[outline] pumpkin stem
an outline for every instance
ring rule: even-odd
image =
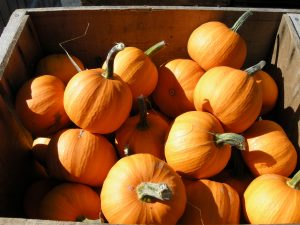
[[[242,135],[234,133],[223,133],[219,134],[218,133],[214,134],[216,144],[219,145],[221,145],[228,144],[237,148],[241,150],[245,150],[246,148],[246,143],[245,139]]]
[[[113,76],[113,69],[114,59],[116,55],[119,51],[122,51],[125,47],[124,43],[123,43],[119,42],[121,43],[116,43],[111,49],[108,54],[106,60],[107,64],[107,68],[106,69],[103,73],[102,76],[106,78],[107,79],[111,79]]]
[[[165,41],[160,41],[162,42],[159,42],[152,46],[144,52],[147,56],[151,57],[161,50],[161,49],[167,45]]]
[[[293,178],[287,181],[287,185],[292,188],[298,190],[300,190],[300,170],[292,177]]]
[[[252,75],[256,73],[258,71],[262,70],[263,68],[266,64],[267,63],[263,60],[261,61],[255,65],[250,67],[249,68],[244,70],[248,75]]]
[[[246,11],[246,12],[242,14],[239,18],[231,28],[231,30],[234,30],[232,31],[237,32],[241,26],[242,26],[249,16],[253,15],[253,12],[251,11]]]
[[[168,186],[164,183],[155,183],[147,182],[143,182],[137,186],[136,189],[137,195],[140,200],[146,202],[152,202],[156,199],[164,201],[167,200],[171,200],[173,195],[172,192]]]
[[[140,119],[136,127],[140,130],[144,130],[149,128],[147,117],[148,117],[147,114],[147,109],[146,102],[144,96],[139,96],[137,99],[139,107],[139,111]]]

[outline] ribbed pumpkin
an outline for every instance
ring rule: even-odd
[[[184,215],[182,217],[179,222],[179,224],[187,224],[191,225],[195,224],[239,224],[240,220],[240,201],[238,193],[231,187],[227,184],[209,180],[205,179],[194,181],[186,181],[185,184],[187,195],[187,203]]]
[[[39,213],[39,217],[43,219],[65,221],[83,221],[85,218],[94,220],[99,219],[100,209],[100,200],[99,196],[93,189],[88,186],[82,184],[74,183],[63,183],[58,185],[52,189],[45,195],[40,204]]]
[[[174,59],[159,68],[158,73],[158,82],[156,87],[152,95],[153,100],[163,113],[173,118],[185,112],[195,110],[194,103],[194,89],[198,81],[205,71],[195,62],[189,59]]]
[[[132,95],[129,87],[120,77],[113,73],[113,60],[115,55],[125,47],[123,43],[117,43],[111,50],[108,55],[107,62],[108,60],[108,68],[105,70],[99,68],[97,69],[84,70],[72,77],[65,90],[64,97],[64,107],[71,120],[79,127],[93,133],[107,134],[117,130],[127,118],[131,109],[132,103]]]
[[[257,176],[268,173],[280,174],[280,175],[288,177],[294,170],[296,166],[297,160],[297,153],[293,145],[280,125],[273,121],[269,120],[261,120],[257,121],[248,129],[243,134],[247,141],[247,146],[246,150],[242,152],[242,156],[245,162],[253,174]]]
[[[141,153],[149,153],[161,159],[164,159],[164,146],[166,137],[170,128],[169,124],[158,114],[153,111],[147,112],[147,108],[146,103],[144,97],[138,97],[139,108],[140,114],[131,117],[126,120],[123,124],[116,132],[115,142],[120,156],[124,157],[124,150],[127,146],[130,150],[130,154]]]
[[[261,110],[262,102],[262,93],[260,85],[256,81],[254,77],[255,72],[260,71],[265,64],[264,60],[252,67],[249,68],[244,71],[223,66],[212,68],[203,75],[195,87],[194,96],[194,103],[197,110],[210,112],[211,113],[218,118],[227,132],[241,133],[251,126],[253,122],[257,119]]]
[[[77,72],[78,72],[71,62],[67,55],[65,54],[52,54],[46,56],[39,60],[39,61],[36,67],[36,75],[43,75],[47,74],[56,76],[57,77],[63,81],[66,86],[68,82]],[[82,71],[84,68],[84,66],[80,59],[72,55],[72,58]]]
[[[248,11],[242,15],[233,26],[232,28],[228,28],[225,24],[217,21],[212,21],[205,23],[201,25],[192,32],[190,36],[187,44],[187,48],[189,56],[199,64],[204,70],[208,70],[214,67],[219,66],[226,66],[235,68],[239,69],[243,66],[246,56],[247,52],[247,48],[246,44],[244,40],[237,32],[242,25],[245,21],[253,12]]]
[[[171,127],[165,146],[165,155],[167,163],[173,168],[181,174],[198,179],[203,178],[207,178],[215,175],[224,169],[228,162],[231,155],[231,149],[230,145],[236,146],[242,149],[244,148],[244,139],[241,135],[230,133],[225,133],[219,121],[210,113],[198,111],[191,111],[182,114],[175,119]]]
[[[299,204],[300,200],[300,171],[294,175],[292,179],[280,175],[274,174],[265,174],[258,177],[253,180],[246,190],[244,194],[244,216],[248,219],[249,223],[256,224],[299,224],[300,222]]]
[[[76,128],[68,129],[61,131],[54,135],[50,142],[47,157],[47,167],[50,176],[64,180],[72,181],[94,186],[100,186],[103,182],[108,172],[117,160],[115,150],[110,142],[100,134],[93,134],[87,131]]]
[[[272,77],[271,75],[264,71],[257,71],[257,72],[254,77],[261,85],[262,89],[262,106],[261,113],[262,115],[266,114],[271,111],[274,107],[277,101],[278,95],[278,87],[275,81]]]
[[[70,120],[65,111],[63,104],[65,86],[62,81],[58,78],[54,76],[50,75],[43,75],[31,79],[25,82],[22,86],[18,91],[15,104],[16,112],[26,128],[35,136],[47,136],[52,134],[65,127],[69,124]]]
[[[186,203],[186,195],[184,185],[179,175],[165,162],[150,154],[139,153],[122,158],[112,167],[102,187],[101,194],[101,206],[102,212],[109,223],[116,224],[176,224],[177,220],[181,217],[184,211]]]

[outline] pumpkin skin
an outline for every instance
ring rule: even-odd
[[[185,184],[187,195],[187,203],[184,215],[180,218],[179,224],[239,224],[240,220],[240,201],[238,193],[231,187],[227,184],[209,180],[205,179],[194,181],[188,181],[184,182]]]
[[[100,199],[97,193],[93,189],[88,186],[82,184],[74,183],[63,183],[58,185],[52,189],[45,195],[40,204],[39,213],[39,217],[43,219],[53,220],[68,221],[81,221],[86,218],[95,220],[99,218],[100,208]]]
[[[299,204],[300,199],[300,195],[299,184],[298,185],[298,189],[288,186],[287,182],[292,179],[276,174],[264,174],[254,179],[250,184],[246,190],[244,194],[244,199],[243,205],[244,215],[249,222],[255,224],[287,224],[292,223],[296,224],[300,223]]]
[[[129,87],[119,76],[115,75],[111,78],[104,78],[101,74],[105,71],[102,69],[91,69],[89,70],[81,71],[70,80],[65,90],[64,97],[64,107],[71,120],[79,127],[93,133],[107,134],[113,132],[118,129],[127,118],[131,109],[132,103],[132,95]]]
[[[297,153],[293,145],[280,125],[273,121],[269,120],[261,120],[255,122],[251,127],[244,132],[244,137],[246,138],[248,147],[247,146],[246,150],[241,152],[243,159],[253,175],[257,176],[268,173],[272,173],[277,174],[288,177],[294,170],[296,166],[297,162]]]
[[[100,186],[103,182],[108,172],[117,160],[115,150],[110,142],[100,134],[93,134],[87,131],[75,128],[61,131],[54,135],[50,142],[47,157],[47,167],[50,176],[63,180],[71,181],[86,184],[92,186]]]
[[[194,89],[200,77],[204,74],[204,70],[195,62],[189,59],[174,59],[159,68],[158,73],[158,82],[156,87],[152,95],[153,100],[163,113],[173,118],[185,112],[195,110],[194,103]]]
[[[53,75],[57,77],[64,82],[65,86],[71,78],[73,76],[78,73],[78,72],[71,62],[67,55],[65,54],[52,54],[46,56],[39,60],[39,61],[36,67],[36,75],[42,75],[46,74]],[[82,71],[84,68],[84,66],[80,59],[72,55],[71,56],[72,58]]]
[[[231,148],[227,145],[218,146],[215,142],[213,133],[223,133],[224,131],[218,120],[210,113],[198,111],[190,111],[177,116],[173,123],[166,141],[165,148],[165,155],[167,163],[177,172],[186,176],[198,179],[211,177],[223,170],[228,162],[231,155]]]
[[[276,104],[278,97],[278,87],[274,79],[267,73],[263,71],[257,71],[257,72],[254,77],[257,81],[261,83],[262,91],[262,104],[261,115],[264,115],[268,113],[273,109]]]
[[[101,194],[101,206],[102,212],[109,223],[116,224],[175,224],[184,211],[186,202],[186,197],[184,185],[179,175],[166,163],[150,154],[145,154],[139,153],[122,158],[112,167],[102,187]],[[159,200],[151,202],[144,202],[137,197],[137,188],[142,182],[165,183],[170,189],[172,193],[172,199],[163,201]]]
[[[206,72],[197,83],[194,92],[194,103],[197,110],[210,112],[219,119],[223,126],[226,132],[240,133],[249,128],[259,115],[262,104],[262,93],[260,85],[257,83],[252,75],[248,75],[245,71],[235,69],[228,67],[223,66],[219,67],[215,67]]]
[[[38,136],[47,136],[52,134],[65,127],[69,124],[70,120],[66,113],[64,109],[63,103],[63,99],[65,87],[62,81],[56,77],[51,75],[43,75],[38,77],[33,78],[25,82],[18,92],[16,98],[15,106],[17,114],[25,126],[33,135]]]

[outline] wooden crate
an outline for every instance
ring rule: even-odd
[[[37,60],[44,55],[51,53],[63,52],[58,43],[82,34],[86,28],[87,24],[91,24],[85,37],[67,44],[70,53],[77,55],[89,69],[101,65],[108,51],[115,42],[122,41],[128,46],[134,46],[145,49],[159,41],[164,40],[168,43],[168,47],[154,57],[154,62],[159,65],[169,59],[180,57],[188,57],[186,49],[186,42],[193,29],[205,22],[213,20],[219,20],[231,26],[234,22],[247,8],[196,7],[172,6],[167,7],[149,6],[105,6],[99,7],[24,9],[17,10],[13,13],[0,39],[0,130],[1,134],[0,143],[0,217],[0,224],[74,224],[22,219],[22,200],[24,191],[31,179],[29,171],[32,162],[30,152],[32,137],[23,127],[16,115],[14,109],[14,98],[19,87],[32,76]],[[276,80],[279,87],[279,100],[274,113],[274,119],[282,125],[299,152],[300,77],[300,44],[299,33],[300,9],[265,9],[251,8],[254,13],[240,31],[248,45],[248,51],[246,67],[264,59],[268,62],[267,70]]]

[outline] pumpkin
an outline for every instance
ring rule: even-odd
[[[243,66],[247,53],[247,47],[244,39],[237,33],[240,28],[249,16],[252,15],[252,11],[246,11],[236,22],[232,28],[228,28],[224,23],[216,21],[211,21],[203,24],[196,28],[191,34],[188,40],[187,46],[187,50],[190,57],[194,60],[206,71],[214,67],[219,66],[226,66],[235,68],[239,69]]]
[[[39,217],[42,219],[52,220],[69,221],[82,221],[87,218],[88,219],[95,220],[99,218],[100,208],[100,199],[97,193],[93,189],[88,186],[82,184],[74,183],[63,183],[56,186],[47,193],[42,200],[40,204],[39,213]]]
[[[240,201],[238,193],[231,187],[227,184],[209,180],[205,179],[201,179],[196,181],[189,181],[185,182],[186,191],[187,195],[187,203],[185,211],[178,224],[191,224],[189,225],[198,224],[239,224],[240,220]]]
[[[246,150],[242,152],[242,156],[245,162],[249,168],[253,175],[257,176],[268,173],[280,174],[280,175],[289,177],[294,170],[296,166],[297,162],[297,153],[293,145],[287,136],[285,132],[281,126],[275,122],[270,120],[258,120],[248,129],[243,134],[247,141],[247,146]]]
[[[114,148],[110,142],[100,134],[93,134],[87,131],[77,128],[67,129],[59,132],[53,136],[49,144],[49,148],[47,156],[47,167],[50,176],[63,180],[71,181],[86,184],[92,186],[100,186],[103,182],[108,172],[117,160],[116,154]]]
[[[58,78],[54,76],[50,75],[44,75],[37,77],[33,78],[25,82],[18,91],[16,98],[15,106],[17,114],[24,125],[34,136],[47,136],[52,134],[65,127],[69,124],[70,120],[66,113],[64,108],[63,101],[65,86],[62,81]]]
[[[145,52],[140,49],[136,47],[127,47],[122,51],[117,54],[114,61],[114,69],[115,73],[119,75],[129,86],[132,92],[133,101],[134,100],[141,95],[145,96],[149,96],[153,91],[157,84],[158,76],[156,65],[152,62],[151,57],[166,45],[165,41],[161,41],[152,46],[147,50]],[[105,62],[102,68],[106,69],[107,65]]]
[[[58,182],[54,180],[50,179],[42,179],[32,183],[26,190],[24,195],[24,199],[23,203],[25,215],[29,218],[34,219],[38,219],[39,217],[39,212],[38,210],[41,202],[44,196],[53,188],[58,184]]]
[[[241,133],[242,132],[249,128],[259,115],[262,103],[262,93],[260,85],[258,84],[253,76],[259,70],[266,64],[263,60],[261,62],[245,70],[244,71],[225,66],[215,67],[206,72],[197,83],[194,92],[194,103],[197,110],[209,112],[218,118],[227,132]]]
[[[184,176],[186,176],[198,179],[203,178],[207,178],[215,175],[223,170],[229,161],[231,154],[231,145],[235,146],[241,149],[244,149],[244,138],[240,135],[232,133],[224,133],[222,126],[216,118],[210,113],[198,111],[190,111],[180,115],[174,120],[167,138],[165,146],[165,155],[167,163],[176,171]]]
[[[186,197],[184,185],[179,175],[165,162],[150,154],[144,153],[139,153],[122,158],[113,166],[103,184],[100,196],[101,198],[101,206],[102,212],[109,223],[116,224],[176,224],[177,220],[181,217],[184,211],[186,203]]]
[[[272,77],[271,75],[266,72],[261,70],[262,71],[257,71],[257,72],[254,77],[257,81],[261,83],[262,91],[262,103],[261,114],[263,115],[269,113],[274,107],[277,101],[278,97],[278,87],[275,81]]]
[[[116,53],[124,49],[124,43],[117,43],[111,50],[108,55],[108,68],[105,70],[99,68],[81,71],[71,78],[65,90],[64,97],[64,107],[71,120],[79,127],[93,133],[108,134],[118,129],[127,118],[131,109],[132,103],[132,95],[129,86],[118,76],[113,71],[113,60]]]
[[[185,112],[195,110],[194,103],[194,89],[200,77],[204,74],[204,70],[195,62],[189,59],[174,59],[163,65],[159,68],[158,73],[158,82],[156,87],[152,94],[152,98],[154,102],[159,108],[162,112],[170,117],[174,118],[179,115]]]
[[[140,113],[127,119],[123,124],[116,132],[115,142],[120,156],[124,157],[124,150],[127,146],[130,150],[129,154],[142,153],[149,153],[161,159],[164,159],[164,148],[165,140],[169,130],[169,125],[163,117],[153,111],[148,113],[146,104],[145,100],[143,96],[138,98],[139,108]]]
[[[51,139],[50,137],[38,137],[34,139],[32,146],[32,150],[34,158],[39,162],[43,163],[44,165],[48,149],[48,146]]]
[[[250,223],[257,224],[299,224],[300,222],[299,204],[300,200],[300,172],[298,171],[293,177],[292,179],[281,175],[275,174],[265,174],[258,177],[253,180],[250,184],[246,190],[244,194],[244,200],[243,207],[245,216]]]
[[[57,77],[64,82],[65,86],[71,78],[72,77],[78,72],[71,62],[67,55],[65,54],[52,54],[44,57],[38,61],[36,68],[36,75],[43,75],[47,74],[56,76]],[[72,58],[81,70],[83,70],[84,66],[80,59],[72,55]]]

